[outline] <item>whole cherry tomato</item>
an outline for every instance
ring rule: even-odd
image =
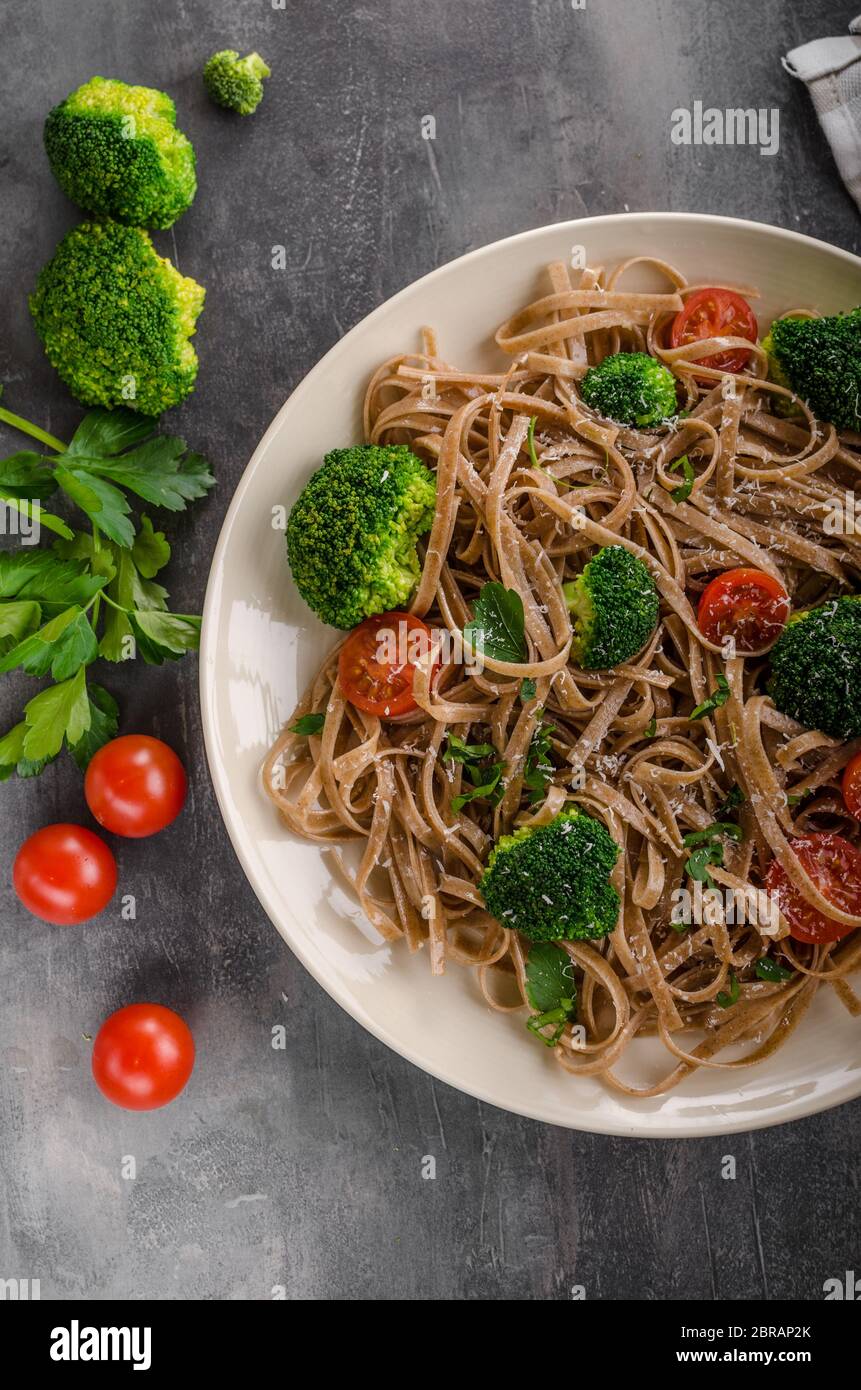
[[[151,835],[163,829],[175,819],[184,805],[187,789],[187,780],[184,768],[175,752],[159,739],[144,735],[126,735],[113,740],[98,750],[89,763],[85,777],[85,797],[94,818],[106,829],[121,836],[137,838]]]
[[[65,822],[44,827],[29,837],[19,849],[13,866],[13,883],[16,894],[28,910],[44,921],[59,925],[70,925],[85,922],[101,912],[115,892],[117,881],[116,861],[110,849],[98,835],[86,828]]]
[[[158,1108],[172,1101],[186,1086],[194,1066],[195,1048],[192,1034],[183,1019],[169,1008],[157,1004],[139,1003],[123,1007],[108,1017],[99,1030],[94,1043],[92,1059],[93,1076],[100,1090],[112,1103],[125,1109],[142,1111]]]

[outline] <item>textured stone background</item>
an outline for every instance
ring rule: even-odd
[[[109,672],[129,729],[151,730],[185,750],[193,788],[187,813],[164,837],[122,847],[123,885],[138,896],[138,921],[67,930],[37,925],[3,886],[0,937],[0,1277],[41,1277],[43,1297],[266,1299],[275,1284],[300,1298],[564,1298],[580,1282],[590,1298],[819,1299],[824,1278],[858,1266],[858,1103],[785,1128],[716,1141],[634,1142],[561,1132],[492,1110],[430,1080],[362,1032],[298,966],[257,905],[223,832],[203,758],[194,659],[175,666]],[[9,404],[63,436],[79,413],[43,358],[25,307],[37,270],[76,215],[52,181],[41,147],[40,124],[49,107],[94,72],[167,89],[199,154],[198,201],[161,245],[210,289],[197,340],[202,366],[198,390],[171,422],[214,462],[218,492],[170,530],[177,542],[168,582],[180,612],[199,606],[222,515],[254,445],[286,394],[347,328],[413,278],[482,243],[550,221],[629,208],[715,211],[797,228],[858,251],[859,217],[841,186],[802,89],[781,70],[780,55],[802,40],[844,30],[858,4],[806,0],[591,0],[577,13],[566,0],[283,0],[61,0],[3,5],[0,74],[4,96],[0,143],[1,376]],[[150,1116],[126,1115],[104,1104],[90,1082],[88,1034],[121,1002],[152,996],[179,1009],[195,1028],[200,1062],[184,1100]],[[775,159],[746,148],[675,148],[668,139],[670,111],[699,99],[711,105],[781,108],[781,150]],[[8,866],[22,837],[47,820],[85,816],[79,775],[58,764],[37,782],[10,782],[0,792],[0,862]],[[222,46],[261,50],[275,71],[258,115],[243,122],[208,105],[198,73],[206,56]],[[25,684],[0,681],[0,728],[17,716]],[[289,1033],[285,1053],[269,1047],[269,1028],[280,1019]],[[287,245],[288,271],[270,270],[272,244]],[[437,1181],[421,1181],[420,1156],[437,1155]],[[437,116],[436,143],[419,138],[424,113]],[[737,1181],[720,1180],[720,1157],[737,1158]],[[137,1156],[137,1180],[120,1179],[124,1154]]]

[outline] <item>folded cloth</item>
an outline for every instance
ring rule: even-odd
[[[828,139],[842,178],[857,205],[861,208],[861,14],[850,23],[850,35],[812,41],[791,51],[783,60],[784,69],[807,84],[820,123]]]

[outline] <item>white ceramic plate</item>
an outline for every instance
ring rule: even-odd
[[[692,280],[759,286],[761,323],[784,309],[809,305],[829,313],[861,303],[861,259],[822,243],[765,225],[708,216],[661,213],[598,217],[541,228],[485,247],[431,273],[393,297],[347,334],[313,369],[284,405],[259,444],[235,493],[215,553],[205,601],[201,661],[201,693],[207,754],[221,810],[244,871],[279,933],[329,994],[376,1037],[434,1076],[493,1105],[562,1126],[623,1135],[655,1137],[705,1136],[782,1123],[861,1095],[860,1025],[824,990],[789,1043],[763,1066],[727,1072],[701,1069],[666,1097],[639,1102],[608,1091],[591,1078],[570,1078],[526,1032],[522,1018],[499,1015],[485,1007],[471,972],[453,965],[443,979],[431,979],[425,955],[382,943],[332,876],[319,849],[290,838],[259,789],[258,769],[266,751],[334,637],[307,610],[290,580],[283,533],[270,524],[274,507],[291,504],[327,449],[361,440],[360,408],[367,379],[383,358],[418,347],[418,331],[425,322],[436,326],[447,359],[491,370],[501,357],[491,340],[495,327],[544,289],[542,268],[582,244],[590,266],[646,253],[673,262]],[[629,1051],[626,1073],[643,1079],[668,1069],[661,1044],[639,1039]]]

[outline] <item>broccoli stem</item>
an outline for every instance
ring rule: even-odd
[[[0,420],[43,443],[58,453],[65,453],[68,446],[36,425],[13,413],[0,406]]]

